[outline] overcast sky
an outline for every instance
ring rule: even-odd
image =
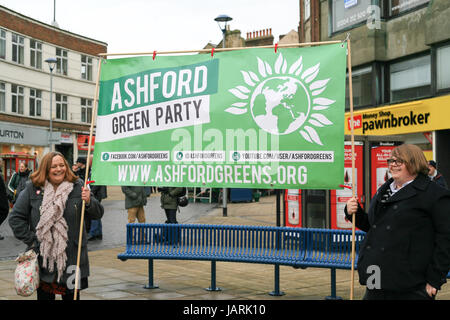
[[[263,29],[272,28],[275,43],[279,40],[279,36],[287,33],[292,29],[297,30],[299,19],[299,0],[279,0],[275,1],[257,0],[102,0],[56,0],[56,20],[60,28],[78,34],[108,43],[108,53],[192,50],[201,49],[209,42],[216,44],[222,40],[222,34],[214,18],[221,14],[226,14],[233,18],[230,24],[232,30],[239,29],[242,37],[246,38],[246,33]],[[0,0],[0,5],[4,6],[29,17],[50,24],[53,20],[53,8],[54,0]]]

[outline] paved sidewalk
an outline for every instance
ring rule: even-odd
[[[82,300],[230,300],[238,299],[243,300],[322,300],[330,294],[330,269],[309,268],[305,269],[296,269],[284,266],[280,266],[280,290],[286,294],[277,298],[267,294],[274,290],[274,267],[270,265],[226,262],[217,262],[217,285],[223,291],[211,292],[204,290],[210,286],[210,262],[204,261],[156,260],[154,264],[154,279],[157,289],[147,289],[143,288],[147,281],[147,260],[128,260],[124,262],[117,259],[117,255],[124,250],[124,247],[94,251],[89,252],[91,271],[88,289],[82,291],[80,296]],[[251,225],[276,225],[276,196],[261,197],[260,202],[246,203],[229,203],[228,208],[228,217],[222,217],[222,208],[216,208],[200,218],[195,222],[208,224]],[[35,295],[25,298],[16,295],[13,280],[15,262],[11,260],[0,261],[0,300],[36,300]],[[351,271],[345,270],[337,270],[337,295],[349,300]],[[362,298],[365,289],[359,285],[356,270],[355,273],[354,297],[357,301]],[[450,285],[445,285],[436,299],[450,299]],[[108,188],[109,199],[114,197]]]

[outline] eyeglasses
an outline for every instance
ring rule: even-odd
[[[405,162],[401,159],[394,159],[391,158],[387,159],[387,164],[390,165],[394,165],[398,166],[403,164]]]

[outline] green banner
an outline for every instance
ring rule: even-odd
[[[101,185],[126,185],[249,188],[260,188],[338,189],[343,182],[344,152],[344,123],[346,56],[347,47],[345,43],[305,48],[267,49],[258,48],[218,53],[175,56],[137,57],[107,60],[102,64],[92,179]]]

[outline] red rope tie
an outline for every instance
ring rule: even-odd
[[[87,180],[86,185],[93,183],[95,183],[95,181],[93,180],[89,181],[88,182]]]
[[[156,51],[154,51],[153,54],[153,60],[155,60],[156,55]]]
[[[213,47],[211,51],[211,57],[213,57],[215,48]]]
[[[274,51],[275,49],[275,53],[277,53],[278,43],[276,43],[275,46]]]

